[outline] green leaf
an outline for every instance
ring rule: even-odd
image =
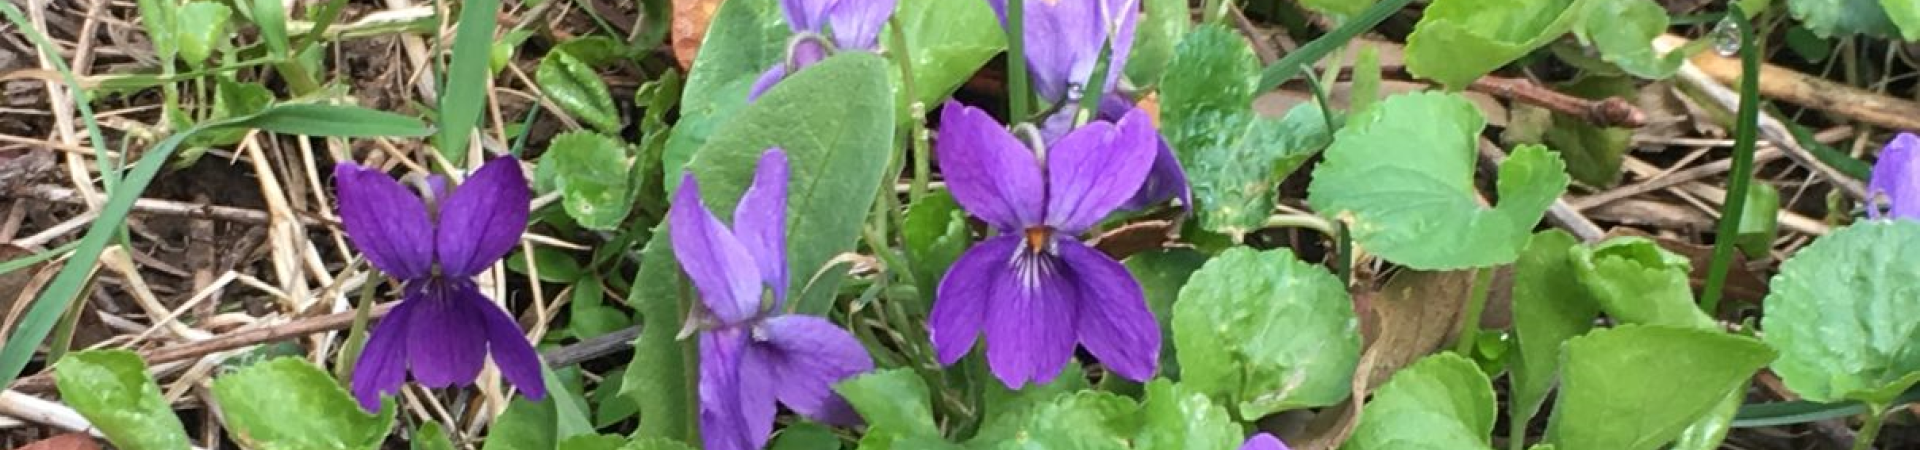
[[[1667,32],[1669,20],[1666,9],[1651,0],[1610,0],[1590,2],[1584,16],[1595,19],[1583,21],[1572,30],[1580,40],[1598,50],[1602,59],[1613,64],[1628,73],[1642,78],[1663,79],[1672,76],[1686,59],[1704,46],[1711,43],[1711,39],[1703,39],[1683,50],[1670,52],[1663,56],[1656,53],[1651,44],[1654,39]]]
[[[160,394],[159,388],[149,375],[145,363],[133,352],[122,350],[94,350],[68,354],[56,365],[54,373],[56,384],[63,400],[82,415],[116,447],[128,450],[184,450],[189,448],[188,438],[180,421]]]
[[[1786,0],[1791,15],[1820,38],[1841,37],[1863,34],[1883,37],[1895,35],[1899,31],[1883,5],[1902,1],[1887,2],[1883,0]]]
[[[755,80],[766,70],[785,60],[786,42],[792,33],[783,20],[778,2],[760,1],[722,2],[713,17],[682,91],[679,117],[668,140],[663,156],[664,167],[669,187],[678,184],[678,174],[703,146],[746,105],[746,96]]]
[[[1183,287],[1187,284],[1194,272],[1200,269],[1208,259],[1207,255],[1191,248],[1167,248],[1140,253],[1131,256],[1122,263],[1141,285],[1150,311],[1155,318],[1160,330],[1171,330],[1174,306]],[[1160,358],[1161,366],[1159,372],[1160,376],[1178,379],[1180,371],[1178,362],[1176,345],[1162,345]]]
[[[1421,270],[1448,270],[1499,265],[1515,260],[1535,225],[1568,183],[1563,163],[1549,151],[1539,146],[1521,146],[1500,165],[1497,186],[1499,203],[1491,209],[1481,205],[1473,183],[1479,136],[1485,122],[1478,109],[1459,94],[1429,92],[1395,95],[1348,119],[1349,125],[1338,132],[1322,163],[1316,168],[1309,190],[1309,203],[1323,215],[1347,220],[1356,245],[1389,261]]]
[[[646,438],[637,438],[620,448],[620,450],[697,450],[687,444],[669,439],[653,437]]]
[[[639,405],[641,420],[635,436],[671,438],[693,443],[697,436],[697,391],[694,386],[695,352],[696,341],[676,339],[676,334],[690,310],[692,287],[685,282],[671,248],[666,223],[657,226],[652,238],[641,250],[641,264],[627,301],[643,318],[642,334],[635,340],[633,361],[626,368],[620,394]]]
[[[1127,436],[1141,427],[1137,416],[1140,406],[1130,399],[1110,393],[1097,391],[1081,391],[1071,394],[1058,396],[1047,402],[1039,404],[1019,427],[1015,435],[1021,437],[1001,444],[1000,448],[1017,448],[1090,450],[1103,449],[1128,450]]]
[[[536,82],[544,95],[573,117],[604,133],[618,133],[622,127],[618,109],[606,84],[594,67],[580,58],[566,51],[553,51],[543,57],[535,73]]]
[[[1490,449],[1488,438],[1493,429],[1495,409],[1494,396],[1489,379],[1472,361],[1453,353],[1442,353],[1427,357],[1401,370],[1375,391],[1351,437],[1341,448],[1348,450],[1447,450]]]
[[[506,411],[498,417],[490,427],[482,448],[486,450],[555,450],[559,438],[556,433],[557,414],[553,400],[534,402],[521,397],[512,398]]]
[[[488,95],[490,72],[491,47],[497,23],[499,0],[471,0],[461,2],[452,48],[452,59],[446,68],[439,98],[438,113],[439,124],[437,143],[439,152],[455,165],[461,165],[468,152],[471,135],[480,117]]]
[[[1408,36],[1405,52],[1407,68],[1413,75],[1438,81],[1452,89],[1463,88],[1473,80],[1516,60],[1522,56],[1557,39],[1575,26],[1587,4],[1596,0],[1435,0],[1427,8],[1412,34]]]
[[[840,446],[840,441],[831,430],[821,425],[811,422],[799,422],[781,428],[773,437],[767,448],[771,450],[838,450]]]
[[[236,118],[237,122],[225,125],[209,124],[216,127],[233,126],[248,126],[275,133],[314,136],[351,137],[416,137],[429,135],[431,130],[421,122],[411,117],[362,107],[319,104],[294,103],[275,105],[257,115],[249,117]]]
[[[1835,231],[1818,239],[1782,264],[1763,303],[1767,313],[1762,320],[1765,341],[1782,354],[1771,368],[1790,389],[1809,401],[1828,402],[1857,399],[1870,405],[1889,405],[1895,396],[1920,380],[1920,324],[1920,302],[1915,302],[1915,287],[1920,285],[1920,222],[1904,220],[1865,221]]]
[[[1261,117],[1251,109],[1259,63],[1241,35],[1220,25],[1207,25],[1189,34],[1180,44],[1166,71],[1184,75],[1164,80],[1161,87],[1163,133],[1187,172],[1199,212],[1198,217],[1203,229],[1238,238],[1262,225],[1274,206],[1275,187],[1327,142],[1327,123],[1319,107],[1310,103],[1296,107],[1281,119]]]
[[[232,13],[230,8],[224,4],[211,1],[194,1],[187,3],[178,9],[175,36],[180,56],[192,67],[201,67],[212,54],[213,50],[224,42],[228,37],[227,29]]]
[[[1689,277],[1690,263],[1688,259],[1668,251],[1646,238],[1628,236],[1610,239],[1592,246],[1574,248],[1569,255],[1579,279],[1606,314],[1621,323],[1677,326],[1704,329],[1716,329],[1718,325],[1695,304]]]
[[[555,448],[569,450],[617,450],[626,445],[626,439],[616,435],[597,435],[589,434],[576,436],[560,441]]]
[[[1230,450],[1238,448],[1242,438],[1242,432],[1225,409],[1215,404],[1205,395],[1164,379],[1156,379],[1148,384],[1142,412],[1144,422],[1134,440],[1134,448],[1140,450]]]
[[[1713,409],[1696,420],[1681,432],[1679,436],[1669,448],[1671,450],[1712,450],[1719,449],[1730,429],[1734,419],[1745,399],[1746,385],[1743,381],[1741,386],[1727,393]]]
[[[533,252],[535,265],[538,270],[538,276],[540,280],[553,283],[572,283],[586,276],[585,270],[576,259],[566,251],[558,248],[543,246],[535,246]],[[508,268],[516,273],[530,273],[524,252],[517,251],[504,260]]]
[[[1898,28],[1901,37],[1908,41],[1920,41],[1920,3],[1909,0],[1881,0],[1880,3],[1890,20]]]
[[[970,242],[966,216],[948,190],[943,189],[933,192],[908,206],[901,232],[906,254],[918,287],[923,292],[932,292],[953,262],[965,251]],[[920,311],[925,311],[926,301],[919,304]]]
[[[545,155],[540,160],[542,165],[552,164],[554,188],[561,193],[565,211],[583,227],[595,230],[607,231],[619,228],[634,204],[634,191],[628,171],[631,165],[627,146],[620,141],[602,134],[584,131],[572,131],[554,137]]]
[[[1653,450],[1678,437],[1689,424],[1713,410],[1731,392],[1744,386],[1745,380],[1774,357],[1774,353],[1758,340],[1709,330],[1662,326],[1629,325],[1596,331],[1566,342],[1562,387],[1546,439],[1562,450]]]
[[[1780,209],[1780,200],[1778,190],[1769,183],[1754,183],[1747,191],[1747,203],[1737,227],[1738,233],[1735,243],[1747,258],[1756,260],[1768,257],[1778,230],[1778,217]]]
[[[628,326],[632,322],[626,314],[618,309],[604,305],[605,289],[598,275],[591,275],[573,285],[570,297],[568,330],[577,338],[586,339],[614,332]]]
[[[301,358],[283,357],[260,363],[216,379],[212,387],[214,397],[219,404],[231,435],[239,442],[256,449],[320,450],[379,449],[389,432],[397,410],[393,403],[385,403],[378,414],[369,414],[325,371]]]
[[[923,380],[910,369],[886,369],[859,376],[841,382],[833,388],[867,421],[869,434],[888,433],[901,436],[939,437],[940,433],[931,411],[929,391]]]
[[[1144,14],[1139,20],[1134,36],[1134,43],[1124,69],[1125,78],[1140,86],[1154,86],[1160,83],[1180,39],[1187,35],[1192,19],[1187,0],[1143,0]]]
[[[917,98],[909,100],[935,106],[968,79],[990,59],[1005,49],[1005,34],[992,10],[986,2],[938,0],[906,0],[899,3],[893,20],[900,26],[905,38]],[[881,42],[889,42],[887,35],[883,34]]]
[[[430,421],[417,428],[409,445],[411,450],[456,450],[439,423]]]
[[[1058,398],[1089,389],[1089,385],[1080,363],[1072,360],[1063,368],[1061,374],[1048,384],[1030,385],[1020,390],[1010,390],[996,380],[984,379],[990,376],[985,365],[984,358],[975,354],[963,359],[961,364],[977,367],[976,377],[982,378],[980,388],[984,390],[982,415],[984,423],[969,443],[969,447],[979,447],[977,444],[1016,439],[1039,407]]]
[[[1348,113],[1365,110],[1378,102],[1382,81],[1379,52],[1378,45],[1362,45],[1357,55],[1353,68],[1353,76],[1349,98]]]
[[[287,18],[283,3],[273,0],[254,0],[252,4],[252,20],[259,28],[261,37],[268,49],[270,56],[279,57],[289,57],[289,40],[286,25]]]
[[[606,428],[637,414],[639,407],[631,398],[620,395],[625,379],[626,368],[621,367],[603,374],[603,378],[587,400],[594,406],[592,425],[597,428]]]
[[[894,126],[891,95],[886,86],[886,61],[872,53],[848,52],[828,59],[784,80],[726,125],[687,164],[700,180],[707,207],[727,218],[749,183],[761,154],[771,147],[782,147],[790,158],[792,171],[789,192],[788,255],[795,308],[802,314],[824,315],[841,276],[814,276],[830,258],[853,249],[865,217],[864,210],[875,200],[893,146]],[[675,189],[681,177],[673,176],[668,190]],[[859,207],[863,213],[847,214],[848,207]]]
[[[1238,246],[1219,255],[1194,272],[1173,307],[1172,330],[1184,384],[1237,407],[1241,417],[1259,417],[1286,410],[1335,404],[1348,396],[1361,345],[1358,322],[1344,284],[1322,267],[1301,261],[1285,248],[1260,252]]]
[[[1599,313],[1599,306],[1584,286],[1580,285],[1568,252],[1579,244],[1578,240],[1566,232],[1555,229],[1535,234],[1515,265],[1512,296],[1514,334],[1519,349],[1512,371],[1512,413],[1517,422],[1524,422],[1536,414],[1549,391],[1553,389],[1560,366],[1562,344],[1568,339],[1586,333]]]
[[[1558,153],[1567,164],[1567,171],[1572,178],[1590,186],[1609,187],[1617,184],[1625,155],[1631,147],[1633,130],[1622,128],[1608,128],[1597,126],[1586,118],[1560,113],[1549,113],[1551,125],[1543,131],[1542,139],[1530,141],[1544,144]],[[1578,81],[1559,86],[1560,91],[1580,97],[1597,100],[1612,97],[1634,98],[1637,88],[1633,80],[1625,77],[1585,77]]]
[[[152,43],[155,52],[163,66],[171,66],[178,56],[179,50],[176,35],[179,9],[175,0],[138,0],[137,5],[138,11],[148,38]]]
[[[1306,8],[1318,12],[1348,17],[1355,16],[1373,4],[1375,0],[1301,0],[1300,5]]]

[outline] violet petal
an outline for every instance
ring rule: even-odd
[[[509,313],[477,291],[473,291],[472,295],[464,297],[465,302],[482,317],[488,351],[492,359],[506,381],[516,387],[526,397],[536,401],[545,397],[546,389],[542,375],[542,360],[524,334],[523,330]]]
[[[409,290],[418,290],[418,294],[407,296],[413,310],[409,318],[407,345],[411,371],[415,379],[424,386],[436,388],[471,384],[484,365],[487,346],[482,312],[465,297],[481,297],[481,302],[486,302],[473,283],[465,280],[431,282],[419,287],[409,286]]]
[[[1900,133],[1882,149],[1872,171],[1868,187],[1870,197],[1885,196],[1890,204],[1884,213],[1876,203],[1870,201],[1867,211],[1870,218],[1880,218],[1883,213],[1895,218],[1920,219],[1920,159],[1916,158],[1920,148],[1920,138],[1910,133]]]
[[[1047,152],[1048,193],[1045,223],[1069,235],[1078,233],[1091,226],[1132,197],[1139,189],[1153,163],[1156,134],[1144,113],[1136,111],[1121,119],[1118,123],[1094,122],[1073,131],[1060,139]]]
[[[1282,441],[1270,434],[1262,432],[1251,437],[1246,440],[1239,450],[1291,450]]]
[[[1127,379],[1146,382],[1156,371],[1162,343],[1162,336],[1154,317],[1147,306],[1141,286],[1122,265],[1107,255],[1070,238],[1060,238],[1057,244],[1060,256],[1082,294],[1077,305],[1078,342],[1111,371]]]
[[[950,267],[937,288],[935,301],[928,318],[928,331],[939,361],[943,364],[953,364],[971,350],[986,320],[987,305],[992,301],[992,290],[998,278],[1003,275],[1008,258],[1018,250],[1022,242],[1022,235],[1007,234],[981,241],[963,253]]]
[[[681,183],[669,212],[669,229],[673,251],[678,261],[696,288],[705,305],[718,319],[727,324],[736,324],[755,316],[759,309],[762,278],[753,257],[736,238],[702,203],[697,181],[689,171]]]
[[[365,411],[377,411],[380,407],[382,394],[397,394],[405,380],[408,363],[406,340],[412,308],[416,301],[412,299],[405,299],[392,308],[372,330],[364,349],[356,361],[351,381],[351,391]]]
[[[988,297],[985,328],[987,361],[991,370],[1010,389],[1018,390],[1029,382],[1044,384],[1054,379],[1073,356],[1076,340],[1076,306],[1081,300],[1080,283],[1071,279],[1064,261],[1050,254],[1034,253],[1022,249],[1010,260],[1004,259]]]
[[[821,32],[826,24],[824,17],[837,0],[781,0],[782,11],[791,30],[795,32]]]
[[[500,157],[487,162],[440,203],[435,242],[442,275],[453,278],[468,277],[479,273],[517,247],[527,225],[531,198],[531,191],[517,159],[510,157]]]
[[[942,123],[935,149],[940,168],[956,201],[967,211],[1006,232],[1017,231],[1039,223],[1043,212],[1044,185],[1037,159],[1031,151],[984,111],[949,100],[942,112]]]
[[[340,162],[334,167],[342,226],[355,247],[362,252],[371,265],[399,279],[417,279],[429,275],[433,262],[433,224],[421,199],[386,174],[348,162]]]
[[[758,164],[752,184],[743,195],[734,212],[734,235],[747,252],[752,256],[764,283],[773,290],[776,299],[784,299],[788,289],[787,268],[785,254],[787,205],[789,178],[789,162],[783,150],[775,146],[764,152]]]
[[[897,0],[839,0],[832,8],[828,15],[835,43],[840,49],[877,50],[879,33],[894,10]]]
[[[784,63],[776,63],[760,75],[752,85],[747,97],[747,102],[753,102],[760,96],[784,79],[787,74]]]
[[[1024,38],[1028,44],[1025,53],[1034,91],[1047,102],[1070,101],[1069,94],[1072,84],[1084,85],[1097,67],[1099,54],[1108,33],[1101,20],[1099,0],[1072,0],[1068,1],[1029,1],[1024,4]]]
[[[742,380],[746,383],[758,382],[771,384],[779,401],[803,416],[828,424],[850,426],[860,424],[860,418],[849,405],[832,390],[833,385],[849,377],[873,370],[873,363],[865,348],[852,334],[823,318],[799,315],[784,315],[767,319],[757,326],[755,344],[750,351],[768,365],[769,380]]]
[[[770,436],[776,411],[775,397],[768,382],[764,377],[764,367],[760,362],[746,361],[748,337],[739,329],[718,329],[701,333],[700,341],[700,377],[699,384],[701,431],[705,450],[760,450]]]

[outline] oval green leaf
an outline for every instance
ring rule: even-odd
[[[1374,392],[1373,399],[1366,405],[1352,436],[1341,448],[1348,450],[1455,450],[1490,449],[1488,439],[1493,428],[1495,409],[1494,396],[1489,379],[1472,361],[1453,353],[1442,353],[1427,357],[1401,370]]]
[[[1172,332],[1184,385],[1238,407],[1240,417],[1258,417],[1284,410],[1335,404],[1348,396],[1361,345],[1357,319],[1344,285],[1323,267],[1302,262],[1285,248],[1260,252],[1238,246],[1214,258],[1192,274],[1173,307]]]
[[[1493,266],[1514,261],[1547,208],[1559,197],[1569,181],[1560,158],[1541,146],[1522,146],[1500,165],[1497,186],[1499,204],[1489,209],[1481,204],[1473,184],[1479,135],[1486,121],[1475,106],[1459,94],[1425,92],[1393,96],[1353,116],[1336,135],[1324,161],[1315,169],[1308,202],[1323,215],[1348,220],[1356,245],[1387,260],[1421,270],[1448,270]]]
[[[1409,72],[1417,76],[1434,80],[1454,89],[1462,88],[1477,78],[1495,70],[1564,35],[1577,23],[1584,8],[1596,0],[1435,0],[1426,9],[1414,31],[1407,39],[1406,62]]]
[[[1548,441],[1565,450],[1653,450],[1679,437],[1684,429],[1717,408],[1730,393],[1745,386],[1745,381],[1774,357],[1774,352],[1758,340],[1711,330],[1664,326],[1629,325],[1594,332],[1567,341],[1564,354],[1562,387],[1548,431]]]
[[[300,358],[280,358],[257,364],[213,381],[212,392],[224,413],[225,423],[236,440],[254,449],[315,450],[370,450],[380,448],[390,430],[397,409],[390,403],[385,403],[379,414],[369,414],[325,371]]]
[[[1233,450],[1241,444],[1242,432],[1225,409],[1216,404],[1204,394],[1163,379],[1157,379],[1147,384],[1142,410],[1143,422],[1133,448],[1139,450]]]
[[[633,206],[635,192],[631,185],[632,178],[629,174],[630,159],[627,146],[615,139],[602,134],[583,131],[573,131],[556,136],[549,145],[547,153],[539,160],[542,165],[552,165],[554,187],[562,194],[562,203],[565,211],[583,227],[604,231],[614,230],[621,225]]]
[[[580,57],[566,51],[553,51],[543,57],[535,73],[536,82],[545,96],[575,118],[604,133],[618,133],[622,126],[618,111],[606,84],[594,67]]]
[[[1766,342],[1782,353],[1772,369],[1790,389],[1809,400],[1824,402],[1857,400],[1873,405],[1886,405],[1920,378],[1920,314],[1920,238],[1920,223],[1906,220],[1864,221],[1821,237],[1781,265],[1780,273],[1770,281],[1771,291],[1764,300],[1765,316],[1761,321]]]
[[[134,353],[123,350],[100,350],[74,353],[62,358],[55,367],[54,376],[61,398],[101,431],[115,447],[128,450],[184,450],[189,448],[188,438],[179,419],[161,396],[159,389],[148,373],[146,364]]]

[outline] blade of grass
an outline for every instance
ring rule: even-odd
[[[439,98],[439,141],[441,154],[454,164],[461,164],[466,155],[471,134],[479,119],[487,96],[487,80],[492,74],[489,64],[493,37],[497,19],[498,0],[473,0],[462,2],[452,50],[452,57]]]
[[[0,349],[0,386],[10,385],[30,361],[37,348],[48,336],[59,317],[82,291],[89,275],[105,248],[117,235],[134,203],[179,146],[188,138],[201,132],[234,127],[254,127],[277,132],[327,133],[312,136],[341,137],[366,137],[372,131],[385,131],[403,128],[389,124],[376,126],[373,121],[413,123],[409,135],[426,135],[426,126],[402,116],[354,107],[318,105],[276,105],[258,114],[202,123],[168,137],[147,151],[126,175],[118,189],[112,192],[98,215],[76,247],[72,256],[35,300],[15,331]],[[351,123],[320,123],[345,119]],[[11,7],[0,2],[0,7]],[[324,109],[344,110],[330,112]]]
[[[1008,0],[1006,7],[1007,52],[1008,78],[1009,124],[1028,120],[1031,112],[1031,96],[1024,50],[1024,0]]]
[[[120,177],[120,164],[109,158],[107,151],[104,146],[105,140],[91,108],[89,95],[52,43],[10,2],[0,2],[0,13],[34,43],[38,52],[54,65],[62,80],[70,89],[72,101],[79,112],[88,134],[90,140],[89,144],[94,148],[96,161],[101,171],[104,187],[107,192],[113,192]]]
[[[65,243],[47,251],[32,254],[0,263],[0,275],[2,275],[52,259],[71,251],[79,245],[77,241]]]
[[[1264,69],[1256,92],[1263,92],[1271,90],[1291,79],[1336,49],[1341,48],[1361,33],[1372,28],[1399,10],[1410,4],[1412,0],[1381,0],[1350,20],[1324,35],[1306,44]]]
[[[1752,170],[1758,127],[1759,99],[1758,92],[1759,56],[1755,34],[1751,24],[1737,3],[1730,5],[1732,13],[1724,23],[1737,27],[1740,35],[1740,51],[1743,70],[1739,88],[1740,98],[1735,125],[1735,141],[1726,197],[1715,239],[1715,243],[1706,283],[1700,301],[1701,308],[1709,314],[1716,314],[1734,252],[1739,223],[1744,214],[1748,188],[1752,180]]]

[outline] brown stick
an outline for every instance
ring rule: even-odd
[[[1920,103],[1897,98],[1828,80],[1771,64],[1763,64],[1760,72],[1759,91],[1763,96],[1833,113],[1879,126],[1899,130],[1920,130]],[[1743,71],[1739,59],[1723,56],[1713,52],[1700,52],[1688,60],[1715,80],[1730,85],[1737,85]],[[1672,35],[1664,35],[1658,38],[1661,45],[1679,48],[1687,45],[1688,39]]]
[[[1557,112],[1583,118],[1591,123],[1604,127],[1638,128],[1646,124],[1647,116],[1629,101],[1619,97],[1610,97],[1600,100],[1592,100],[1560,93],[1523,78],[1508,78],[1489,75],[1475,80],[1467,89],[1506,99],[1542,107]]]
[[[158,364],[195,358],[209,354],[269,342],[279,341],[321,332],[338,331],[350,327],[354,319],[355,310],[301,319],[286,323],[241,331],[216,337],[212,339],[140,352],[140,357],[149,364]],[[52,373],[48,371],[20,379],[11,388],[30,393],[48,392],[54,388]],[[396,303],[388,303],[374,306],[369,318],[382,318]]]

